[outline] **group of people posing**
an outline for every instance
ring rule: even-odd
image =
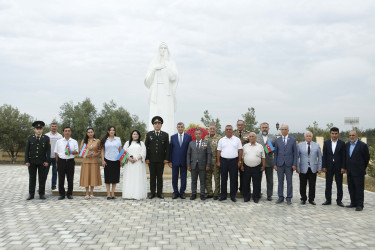
[[[313,135],[310,131],[304,132],[305,141],[297,144],[296,139],[289,135],[289,125],[282,125],[280,138],[269,134],[269,124],[265,122],[261,124],[261,133],[257,135],[244,129],[245,125],[243,120],[238,120],[236,130],[230,125],[225,126],[225,137],[217,135],[215,125],[209,126],[209,134],[202,138],[202,129],[196,128],[193,141],[191,135],[184,133],[185,127],[181,121],[177,125],[177,133],[171,136],[161,130],[163,119],[158,115],[151,119],[154,130],[147,133],[145,142],[140,141],[141,135],[137,130],[132,131],[129,140],[122,146],[120,138],[116,136],[116,129],[111,125],[102,140],[96,139],[94,129],[88,128],[79,148],[77,141],[71,138],[71,127],[64,127],[63,136],[58,133],[56,123],[51,123],[51,132],[41,135],[44,123],[39,121],[33,123],[35,134],[28,138],[25,155],[25,163],[29,170],[30,179],[28,200],[34,199],[37,170],[39,181],[39,194],[41,199],[45,199],[45,182],[52,163],[52,189],[56,189],[57,172],[59,177],[59,200],[66,198],[72,199],[75,158],[84,147],[89,151],[84,156],[81,171],[80,185],[86,188],[86,199],[94,199],[93,188],[101,184],[100,167],[98,162],[100,154],[104,173],[104,180],[107,190],[107,199],[115,199],[115,189],[120,180],[120,167],[124,166],[122,197],[128,199],[143,199],[147,197],[147,180],[145,164],[149,165],[150,179],[150,199],[156,197],[163,198],[163,172],[166,163],[172,170],[173,199],[185,199],[187,172],[191,172],[191,200],[196,199],[198,178],[200,183],[200,200],[211,198],[222,201],[227,199],[227,182],[229,173],[230,187],[230,199],[235,203],[238,190],[242,193],[245,203],[252,199],[257,204],[261,196],[261,183],[263,172],[265,172],[267,187],[267,200],[272,202],[273,190],[273,170],[277,171],[278,185],[278,195],[277,204],[286,201],[288,205],[292,204],[293,190],[292,175],[295,170],[299,175],[300,185],[301,205],[308,203],[315,205],[315,188],[317,173],[325,172],[326,177],[325,202],[321,205],[330,205],[332,198],[332,185],[334,176],[337,188],[336,204],[343,207],[343,173],[347,174],[349,194],[351,202],[347,207],[354,207],[358,211],[363,211],[365,174],[370,157],[367,145],[358,139],[358,133],[354,130],[350,131],[348,144],[338,139],[339,129],[333,126],[330,131],[331,139],[324,142],[323,153],[319,145],[312,141]],[[121,163],[118,156],[124,148],[127,158],[125,163]],[[284,197],[284,178],[287,183],[287,193]],[[65,175],[68,182],[67,193],[64,187]],[[309,188],[308,196],[306,192],[307,184]],[[251,181],[253,188],[252,194],[250,186]],[[214,189],[212,183],[212,175],[214,179]],[[180,176],[180,187],[177,186]]]

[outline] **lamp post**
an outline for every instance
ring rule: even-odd
[[[277,121],[276,126],[277,132],[279,129],[279,123]]]

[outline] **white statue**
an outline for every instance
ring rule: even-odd
[[[171,136],[174,132],[175,125],[174,122],[174,114],[176,110],[176,90],[178,82],[178,72],[175,63],[170,59],[170,55],[167,44],[163,42],[160,44],[158,53],[155,59],[150,63],[144,84],[145,83],[146,87],[150,89],[149,98],[150,111],[148,123],[149,125],[149,130],[154,130],[150,120],[155,116],[161,116],[164,121],[162,130],[166,132]]]

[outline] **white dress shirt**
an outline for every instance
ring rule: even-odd
[[[287,134],[285,137],[283,135],[282,137],[284,144],[287,144],[288,136]]]
[[[181,134],[177,133],[178,135],[178,140],[180,143],[180,137],[181,139],[181,145],[182,145],[184,137],[184,133]]]
[[[265,154],[264,149],[261,144],[257,143],[255,143],[255,145],[250,144],[252,143],[248,143],[243,146],[243,154],[244,164],[249,167],[255,167],[261,164],[262,160],[262,158],[265,158]]]
[[[109,140],[111,139],[108,137],[105,143],[104,148],[105,153],[104,155],[105,159],[112,161],[117,161],[117,157],[119,153],[119,148],[123,147],[122,146],[121,140],[120,138],[115,136],[113,140]]]
[[[230,138],[226,137],[221,138],[219,141],[218,145],[217,150],[221,151],[221,157],[230,159],[238,157],[238,151],[239,149],[243,149],[241,141],[238,137],[234,136],[233,136]]]
[[[264,145],[265,143],[266,145],[268,138],[268,136],[263,136]]]
[[[57,153],[59,158],[64,159],[73,159],[75,156],[73,154],[67,155],[65,153],[65,149],[69,141],[69,144],[71,152],[76,151],[78,152],[79,149],[77,141],[75,139],[69,138],[69,140],[66,140],[65,137],[62,138],[56,141],[56,145],[54,151],[56,153]]]
[[[46,132],[46,137],[47,135],[50,139],[51,149],[51,153],[50,158],[55,158],[55,154],[54,149],[55,149],[57,140],[61,139],[62,138],[64,137],[59,133],[57,132],[54,134],[51,133],[53,132],[48,132],[47,134]]]

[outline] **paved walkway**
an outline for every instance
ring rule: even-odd
[[[342,208],[335,205],[327,206],[320,205],[324,200],[324,180],[317,179],[317,206],[299,204],[298,185],[298,176],[294,174],[294,193],[293,204],[289,206],[285,204],[275,205],[276,195],[271,203],[263,199],[257,204],[250,202],[245,204],[241,198],[235,204],[229,200],[222,202],[211,200],[202,201],[198,199],[194,201],[169,198],[137,201],[119,199],[108,201],[102,196],[88,201],[79,196],[69,200],[58,201],[56,196],[52,196],[51,191],[47,191],[47,201],[37,199],[30,201],[25,200],[28,190],[28,175],[26,167],[0,165],[0,186],[0,249],[45,249],[49,248],[60,249],[66,248],[109,249],[137,248],[144,249],[294,249],[338,249],[349,248],[375,249],[375,194],[365,192],[365,209],[358,213],[354,209]],[[348,204],[348,193],[345,185],[344,190],[344,203]],[[265,193],[264,182],[262,192]],[[166,184],[172,180],[165,180]],[[167,190],[170,185],[165,185]]]

